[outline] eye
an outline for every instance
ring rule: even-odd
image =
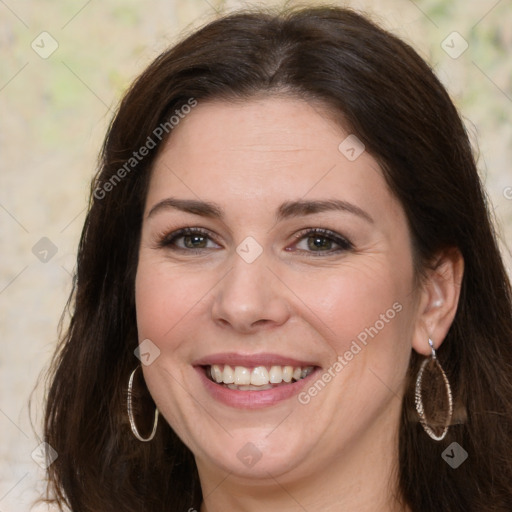
[[[286,250],[298,250],[306,252],[319,254],[322,253],[332,254],[353,249],[353,244],[344,237],[332,231],[320,228],[309,229],[296,233],[295,237],[300,239],[299,242]]]
[[[208,249],[218,249],[220,246],[212,240],[209,232],[201,228],[183,228],[163,236],[160,240],[158,246],[176,250],[190,251]]]
[[[285,249],[288,251],[299,251],[316,255],[328,255],[353,249],[352,243],[342,236],[333,231],[321,228],[308,228],[294,235],[299,241]],[[219,249],[221,246],[214,241],[210,232],[202,228],[183,228],[169,234],[165,234],[160,237],[158,243],[159,247],[177,251],[193,252],[197,252],[210,249]]]

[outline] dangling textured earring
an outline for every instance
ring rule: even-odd
[[[147,442],[151,441],[154,437],[157,429],[159,412],[157,408],[155,408],[155,411],[153,429],[149,437],[144,439],[139,433],[134,420],[132,408],[132,392],[133,382],[134,376],[137,370],[141,366],[137,366],[133,371],[130,376],[129,380],[127,396],[127,410],[130,424],[132,432],[135,437],[142,442]]]
[[[420,422],[425,431],[433,440],[440,441],[446,436],[451,422],[453,411],[453,404],[451,388],[447,377],[436,356],[436,352],[434,348],[433,341],[429,338],[429,343],[432,352],[431,356],[422,363],[417,377],[415,391],[415,399],[416,409],[420,418]],[[427,390],[431,399],[429,400],[432,411],[427,416],[423,399],[424,380],[428,386]],[[425,371],[428,379],[424,378]]]

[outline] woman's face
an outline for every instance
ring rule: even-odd
[[[201,474],[220,469],[240,477],[302,478],[358,456],[394,451],[400,414],[402,389],[417,321],[410,236],[402,207],[389,191],[377,162],[352,138],[324,115],[322,110],[299,99],[272,97],[238,103],[200,102],[176,127],[154,165],[145,208],[136,285],[136,300],[139,341],[144,342],[144,378],[161,413],[194,454]]]

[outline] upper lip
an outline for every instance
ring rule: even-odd
[[[246,354],[232,353],[218,353],[200,358],[192,363],[195,366],[200,366],[223,365],[251,367],[264,366],[285,366],[302,367],[319,366],[314,362],[297,359],[282,355],[269,353]]]

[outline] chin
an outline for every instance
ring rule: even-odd
[[[205,452],[203,448],[200,449],[206,459],[206,465],[216,467],[225,472],[238,477],[262,480],[283,476],[293,470],[298,471],[307,454],[307,449],[299,436],[291,436],[289,431],[283,432],[282,436],[276,436],[274,440],[269,440],[268,429],[253,429],[250,434],[235,435],[228,441]],[[201,461],[199,457],[195,457],[199,467]]]

